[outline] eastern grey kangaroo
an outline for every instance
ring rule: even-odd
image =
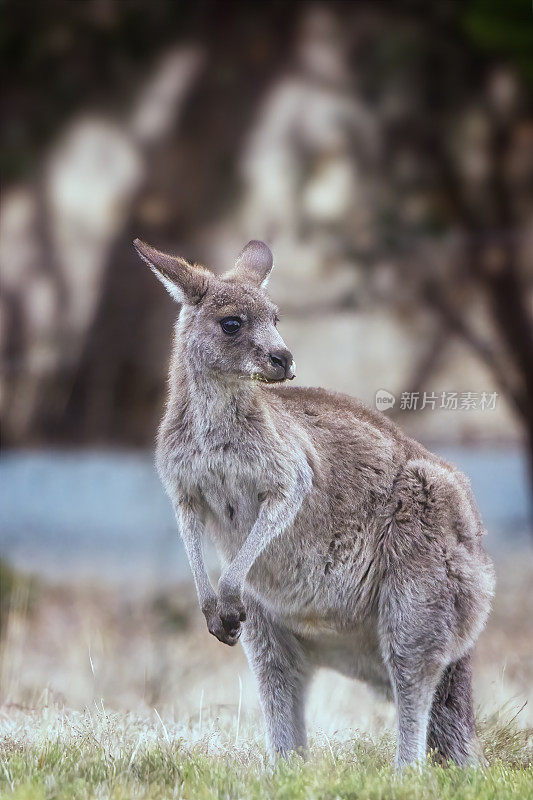
[[[321,389],[285,386],[295,375],[293,358],[277,330],[277,311],[264,289],[274,258],[264,242],[247,243],[231,270],[220,277],[202,267],[161,252],[137,239],[133,245],[181,307],[175,329],[168,402],[158,436],[156,465],[173,504],[209,632],[226,645],[234,645],[240,636],[257,684],[272,752],[283,754],[307,747],[304,714],[306,692],[314,670],[323,665],[367,682],[395,699],[398,722],[397,766],[421,760],[429,749],[440,759],[465,764],[482,758],[476,738],[471,691],[471,650],[488,616],[494,581],[492,566],[482,547],[483,526],[467,479],[454,468],[402,433],[389,419],[350,397]],[[223,565],[216,593],[208,577],[201,549],[204,533],[214,542]]]

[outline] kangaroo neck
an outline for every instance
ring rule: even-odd
[[[245,379],[225,376],[210,372],[200,372],[193,368],[188,370],[187,383],[189,405],[195,426],[208,432],[218,430],[226,430],[243,421],[258,405],[255,385]]]
[[[186,416],[195,436],[204,439],[209,436],[231,440],[231,431],[251,417],[263,416],[264,410],[258,396],[258,386],[250,380],[232,375],[227,375],[210,370],[200,369],[182,348],[175,347],[171,367],[169,404],[171,408],[181,409]]]

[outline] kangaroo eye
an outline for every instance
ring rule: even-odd
[[[241,327],[243,321],[238,317],[227,317],[220,320],[220,324],[224,333],[231,335],[237,333]]]

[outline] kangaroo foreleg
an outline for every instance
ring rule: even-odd
[[[256,521],[253,526],[251,531],[235,557],[223,573],[219,581],[218,588],[221,608],[224,615],[236,622],[242,617],[243,610],[242,595],[246,576],[256,560],[270,542],[277,536],[281,535],[293,522],[302,503],[304,492],[296,491],[286,495],[281,492],[269,494],[263,501]]]
[[[231,646],[237,642],[240,634],[240,623],[245,617],[244,609],[241,603],[239,608],[232,608],[228,613],[225,606],[221,605],[211,584],[205,563],[202,545],[202,539],[204,531],[203,523],[190,500],[182,500],[175,505],[176,515],[180,532],[187,554],[193,576],[199,603],[206,620],[209,632],[222,642]]]

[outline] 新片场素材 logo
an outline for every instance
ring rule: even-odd
[[[396,401],[396,397],[392,393],[388,391],[383,389],[379,389],[376,393],[375,398],[375,405],[376,409],[381,411],[385,411],[394,407]]]

